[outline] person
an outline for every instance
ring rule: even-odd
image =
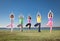
[[[40,16],[38,11],[37,19],[37,23],[34,25],[35,27],[38,26],[38,32],[41,32],[40,28],[41,30],[41,14]]]
[[[11,23],[6,27],[11,27],[11,33],[13,31],[14,19],[14,14],[12,12],[9,17],[10,17],[10,19]]]
[[[31,16],[28,16],[28,20],[27,18],[28,22],[26,25],[26,27],[29,26],[29,31],[31,27]]]
[[[53,12],[52,14],[51,9],[48,14],[48,23],[47,24],[50,28],[50,32],[52,32],[53,20]]]
[[[20,30],[22,33],[23,29],[23,16],[19,16],[19,23],[18,27],[20,27]]]

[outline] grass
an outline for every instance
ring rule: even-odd
[[[10,32],[10,30],[0,30],[0,41],[60,41],[60,30],[53,30],[51,34],[49,31],[50,30],[42,30],[41,32],[37,32],[37,30],[25,30],[22,32],[21,32],[17,30],[12,31],[14,32]]]

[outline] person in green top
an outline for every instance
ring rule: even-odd
[[[23,31],[23,16],[19,16],[19,23],[18,27],[20,27],[20,31]]]

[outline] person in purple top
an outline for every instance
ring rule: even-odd
[[[50,28],[50,32],[52,32],[53,20],[53,14],[50,9],[50,12],[48,14],[48,23],[47,24]]]
[[[27,18],[28,22],[26,25],[27,28],[28,25],[30,30],[31,26],[31,16],[28,16],[28,20]]]

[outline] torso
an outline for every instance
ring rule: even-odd
[[[28,19],[28,23],[31,23],[31,19]]]

